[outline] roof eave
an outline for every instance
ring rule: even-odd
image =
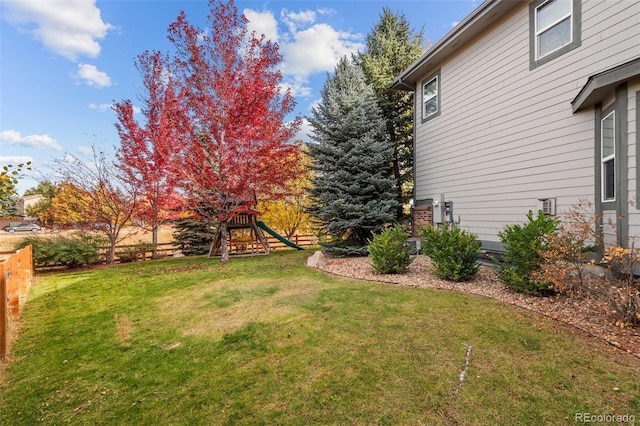
[[[575,113],[592,106],[600,102],[620,84],[630,79],[640,76],[640,56],[630,61],[589,77],[586,83],[572,102],[573,113]]]

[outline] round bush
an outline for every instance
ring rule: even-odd
[[[436,276],[453,281],[463,281],[468,279],[477,273],[480,267],[479,258],[481,247],[476,235],[468,233],[457,227],[450,228],[446,225],[438,228],[428,225],[419,229],[419,234],[422,240],[423,253],[431,258],[433,265],[433,272]]]
[[[411,254],[410,248],[407,244],[408,234],[403,230],[401,226],[397,225],[395,227],[389,228],[376,235],[370,240],[367,248],[372,261],[372,265],[376,272],[383,274],[394,274],[406,272],[414,258]]]

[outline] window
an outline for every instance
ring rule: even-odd
[[[422,87],[423,88],[422,99],[423,106],[422,111],[422,118],[423,122],[428,119],[435,117],[440,114],[440,70],[433,75],[424,80]]]
[[[615,115],[615,111],[612,111],[601,120],[601,157],[602,201],[615,201]]]
[[[535,22],[536,28],[536,59],[539,59],[569,44],[572,40],[572,33],[571,29],[572,23],[572,5],[571,0],[551,0],[536,8]]]
[[[534,0],[530,6],[530,69],[547,62],[581,45],[581,0]]]
[[[423,85],[423,91],[424,115],[425,119],[426,118],[438,112],[438,80],[437,76],[431,80]]]

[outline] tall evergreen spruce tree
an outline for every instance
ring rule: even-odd
[[[387,223],[395,221],[395,212],[398,205],[394,192],[394,181],[388,172],[394,149],[385,133],[385,125],[372,88],[366,83],[362,69],[344,56],[337,64],[334,74],[329,75],[323,87],[321,101],[312,111],[312,116],[309,120],[313,129],[313,142],[308,146],[314,162],[315,175],[310,192],[312,200],[310,212],[334,239],[324,248],[331,253],[347,255],[353,254],[366,255],[366,245],[373,232],[379,232]]]
[[[397,212],[398,220],[403,217],[402,204],[406,204],[412,196],[413,188],[413,92],[391,90],[390,85],[399,74],[423,54],[424,37],[422,29],[417,32],[413,30],[403,14],[396,15],[385,7],[378,22],[366,37],[366,51],[359,54],[357,61],[363,69],[368,83],[374,88],[385,122],[386,132],[394,148],[393,159],[390,172],[395,178],[395,191],[399,206]]]

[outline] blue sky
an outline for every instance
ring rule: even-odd
[[[0,8],[0,164],[32,161],[35,171],[21,180],[18,190],[20,194],[44,178],[54,178],[51,161],[68,153],[81,157],[88,154],[93,145],[109,151],[120,143],[114,126],[115,116],[111,108],[112,103],[130,98],[136,106],[141,85],[140,76],[134,65],[134,57],[146,50],[172,51],[167,38],[167,28],[184,9],[191,23],[206,28],[207,1],[135,0],[1,0]],[[279,43],[284,59],[282,65],[284,84],[292,88],[297,102],[296,114],[307,116],[320,97],[320,90],[328,72],[332,72],[339,57],[364,49],[365,37],[377,22],[384,6],[404,14],[415,29],[424,28],[426,42],[435,43],[479,5],[480,0],[366,1],[334,1],[312,0],[284,1],[236,1],[236,6],[250,21],[249,28]],[[308,140],[309,127],[304,125],[300,137]]]

